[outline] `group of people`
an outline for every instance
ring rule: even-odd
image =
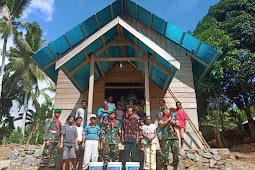
[[[82,108],[77,109],[76,116],[70,116],[67,118],[67,122],[62,128],[59,118],[61,111],[60,109],[55,109],[53,118],[48,119],[46,122],[44,139],[45,145],[41,162],[40,167],[45,168],[49,157],[49,168],[52,169],[55,165],[57,149],[63,149],[63,161],[62,168],[65,170],[67,162],[68,160],[69,169],[75,169],[80,155],[84,148],[84,154],[83,158],[82,169],[87,169],[89,165],[89,162],[98,162],[98,150],[103,149],[104,166],[106,166],[108,162],[120,162],[119,157],[119,148],[118,144],[121,143],[124,145],[124,162],[130,162],[130,155],[132,162],[139,162],[137,147],[138,146],[144,149],[144,169],[151,169],[156,170],[156,152],[157,136],[159,141],[162,152],[164,169],[167,169],[168,161],[169,161],[168,156],[171,148],[173,156],[173,161],[171,165],[176,169],[179,161],[178,157],[179,151],[179,140],[177,131],[180,131],[181,145],[181,149],[184,141],[183,137],[185,129],[185,125],[187,117],[185,112],[181,108],[181,102],[176,102],[176,111],[174,108],[168,109],[163,99],[159,101],[160,108],[157,114],[156,119],[158,127],[152,122],[152,116],[146,116],[144,109],[144,100],[140,100],[140,103],[132,99],[127,103],[124,96],[120,96],[120,101],[117,102],[117,107],[113,102],[113,98],[111,95],[108,100],[104,99],[102,103],[102,107],[98,110],[97,114],[92,114],[89,118],[91,122],[87,125],[87,100],[82,100]],[[100,121],[99,125],[95,124],[98,118]]]

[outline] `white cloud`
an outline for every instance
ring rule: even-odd
[[[22,18],[26,18],[32,13],[43,14],[44,19],[47,21],[52,21],[52,17],[54,12],[54,0],[32,0],[32,1],[28,8],[24,11],[23,16]]]

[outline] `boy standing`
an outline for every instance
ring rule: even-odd
[[[84,170],[88,168],[88,164],[92,158],[92,162],[97,162],[98,160],[98,149],[100,149],[100,142],[99,138],[100,132],[100,127],[94,123],[96,123],[96,115],[94,114],[92,114],[90,118],[91,123],[85,127],[83,134],[83,138],[82,143],[83,148],[85,147],[84,157],[83,160],[83,164],[82,169]]]
[[[103,145],[103,149],[104,149],[103,153],[104,157],[104,164],[107,165],[107,164],[110,160],[110,159],[114,162],[119,162],[119,151],[118,144],[120,139],[121,133],[121,126],[119,121],[115,119],[115,115],[116,116],[114,111],[111,111],[109,114],[109,120],[108,120],[102,125],[101,132],[101,137]],[[112,155],[112,156],[110,155],[111,153]]]
[[[58,148],[58,147],[60,140],[61,124],[59,120],[59,116],[61,115],[61,109],[55,109],[53,118],[46,119],[45,132],[45,134],[43,140],[45,141],[45,145],[43,150],[42,153],[42,157],[41,161],[40,166],[42,169],[45,168],[46,165],[48,161],[48,158],[50,158],[49,163],[49,169],[51,170],[54,168],[56,160],[56,155]]]
[[[76,120],[76,124],[75,126],[77,130],[78,135],[77,140],[77,145],[78,143],[79,150],[76,150],[76,158],[74,164],[74,168],[78,167],[77,166],[78,160],[79,162],[79,167],[80,165],[81,160],[80,162],[79,160],[80,156],[80,155],[82,151],[82,139],[83,129],[85,129],[81,126],[82,122],[82,118],[81,117],[77,117]]]
[[[121,110],[125,110],[127,105],[127,101],[125,100],[125,96],[122,95],[120,98],[120,101],[117,102],[117,106],[119,103],[121,106]]]
[[[138,157],[136,144],[140,143],[139,142],[139,124],[138,119],[133,116],[133,110],[130,106],[127,110],[128,114],[128,117],[123,120],[122,139],[122,144],[125,145],[124,151],[125,153],[125,162],[129,162],[130,153],[131,151],[131,158],[132,162],[139,162]]]
[[[75,115],[76,119],[77,117],[81,117],[82,118],[82,122],[81,125],[84,129],[87,124],[87,100],[82,100],[82,108],[77,109],[76,113],[76,117]]]
[[[69,116],[67,119],[67,124],[64,125],[61,131],[61,136],[60,149],[64,148],[63,149],[63,162],[62,169],[65,170],[66,168],[66,163],[68,160],[69,168],[67,169],[72,170],[73,168],[73,163],[76,158],[75,149],[78,150],[77,138],[78,136],[76,127],[73,125],[74,121],[74,116]]]

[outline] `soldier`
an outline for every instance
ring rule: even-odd
[[[119,121],[115,119],[116,115],[114,111],[111,111],[109,116],[109,120],[108,120],[102,125],[101,132],[101,138],[103,145],[103,149],[104,149],[103,153],[104,157],[105,165],[106,166],[110,159],[110,157],[113,162],[118,162],[119,160],[119,151],[118,144],[120,140],[121,132],[121,125]],[[114,155],[111,158],[110,154]]]
[[[45,146],[42,153],[42,157],[40,165],[41,169],[44,169],[48,161],[48,157],[50,159],[49,162],[49,169],[51,170],[54,168],[56,160],[56,156],[60,141],[61,124],[59,120],[59,116],[61,115],[61,109],[55,109],[53,118],[46,119],[45,132],[44,138],[43,139],[45,142]]]
[[[162,150],[163,158],[162,162],[164,166],[164,170],[167,170],[168,159],[170,148],[171,146],[171,151],[173,155],[173,163],[171,164],[174,168],[174,170],[177,170],[177,168],[179,161],[178,154],[179,156],[179,142],[177,133],[171,131],[170,126],[173,126],[178,127],[179,125],[180,124],[176,124],[174,120],[172,120],[170,115],[168,112],[167,106],[163,106],[161,107],[163,115],[160,117],[159,118],[159,124],[162,130]]]

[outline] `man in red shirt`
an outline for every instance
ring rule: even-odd
[[[181,148],[180,146],[181,150],[183,148],[184,140],[184,133],[186,132],[187,118],[188,120],[186,112],[182,109],[182,107],[181,102],[177,101],[176,104],[177,109],[176,109],[175,113],[177,114],[177,120],[178,120],[180,125],[179,130],[179,132],[181,140]]]

